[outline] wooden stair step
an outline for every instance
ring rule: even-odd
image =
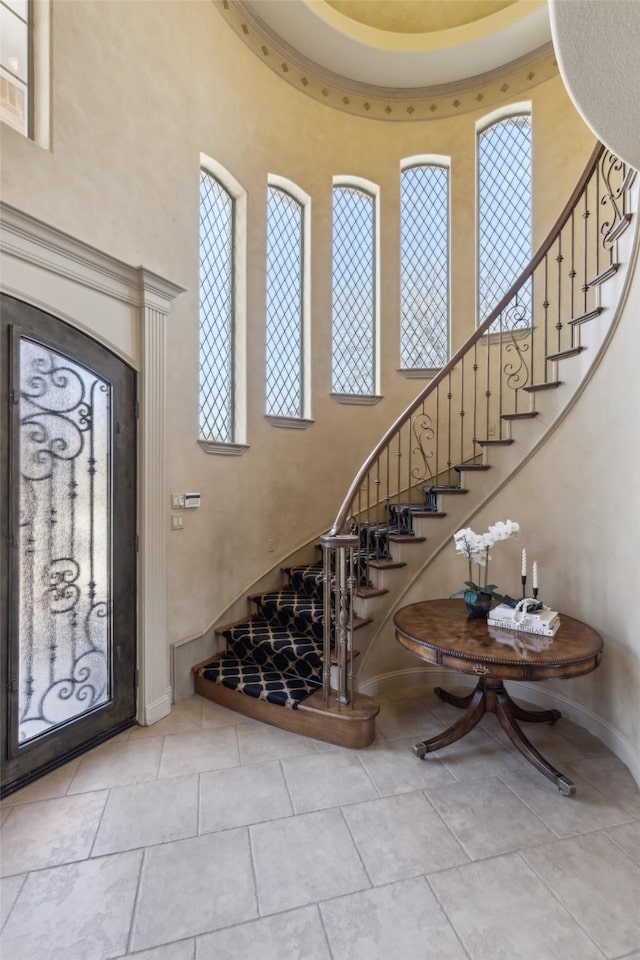
[[[442,518],[447,516],[447,513],[443,511],[437,511],[417,510],[412,512],[413,517],[422,519],[425,518]]]
[[[502,414],[500,419],[507,421],[519,420],[528,419],[534,418],[538,416],[538,411],[526,411],[528,412],[523,412],[507,414]]]
[[[579,325],[592,319],[598,316],[603,312],[605,308],[601,306],[576,317],[568,321],[568,325],[574,326]]]
[[[515,442],[512,438],[498,439],[489,438],[485,439],[475,441],[482,447],[491,446],[505,446],[513,444]]]
[[[525,392],[529,392],[529,393],[558,388],[562,383],[562,381],[550,381],[541,383],[528,385],[522,388]]]
[[[551,354],[546,355],[546,361],[557,361],[578,355],[587,348],[584,346],[576,346]]]
[[[629,225],[632,218],[632,213],[625,213],[618,222],[606,235],[606,241],[611,243],[618,239],[625,232]]]
[[[375,737],[375,718],[381,708],[376,701],[360,693],[355,693],[353,705],[338,704],[335,691],[331,691],[329,704],[325,706],[325,695],[323,690],[317,689],[292,709],[263,700],[257,699],[204,678],[201,671],[208,661],[204,661],[193,668],[195,692],[241,715],[302,735],[352,749],[361,749],[370,745]]]
[[[356,589],[355,596],[361,599],[369,599],[384,595],[388,593],[388,589],[382,588],[378,588],[367,586],[361,586]]]
[[[470,463],[462,463],[454,466],[454,470],[459,472],[466,471],[485,471],[491,469],[490,464]]]
[[[600,285],[605,282],[617,272],[620,266],[620,263],[613,263],[608,267],[587,283],[587,287],[595,287]]]

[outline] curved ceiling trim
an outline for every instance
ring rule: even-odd
[[[214,4],[227,23],[256,56],[281,78],[300,91],[325,105],[355,115],[379,120],[406,121],[436,119],[492,107],[508,99],[521,98],[526,91],[558,74],[557,62],[550,42],[528,54],[486,73],[453,82],[420,87],[387,87],[359,82],[321,67],[288,44],[255,14],[253,6],[241,0],[214,0]]]

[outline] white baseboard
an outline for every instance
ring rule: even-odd
[[[569,699],[561,693],[550,692],[548,687],[541,687],[539,683],[523,682],[507,683],[510,694],[516,698],[520,697],[543,708],[557,708],[568,719],[583,727],[603,742],[629,769],[636,782],[640,785],[640,752],[610,723],[575,701]],[[428,688],[439,685],[473,689],[477,682],[473,677],[438,667],[433,666],[398,670],[379,675],[358,686],[360,692],[374,697],[392,689],[405,688],[414,686]]]
[[[172,699],[172,691],[171,687],[167,687],[165,693],[154,701],[146,705],[142,711],[142,716],[138,716],[138,722],[144,726],[151,725],[169,715],[171,711]]]

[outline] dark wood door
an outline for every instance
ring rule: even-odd
[[[58,319],[16,299],[2,295],[0,322],[0,565],[0,633],[3,691],[1,715],[2,789],[3,796],[135,722],[136,703],[136,456],[135,371],[101,344]]]

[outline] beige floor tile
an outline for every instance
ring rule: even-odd
[[[343,812],[371,880],[376,886],[444,869],[467,862],[469,858],[422,792],[416,792],[345,806]]]
[[[292,758],[281,761],[295,813],[303,813],[377,797],[378,793],[357,755],[352,751],[348,753],[315,753],[309,756]]]
[[[109,742],[92,750],[82,758],[67,792],[71,794],[142,782],[157,779],[162,743],[160,737],[147,741],[126,741],[118,743]]]
[[[573,760],[578,760],[584,757],[584,751],[572,741],[561,735],[555,727],[545,723],[529,723],[523,722],[519,724],[522,731],[527,738],[534,746],[552,765],[558,767],[562,772],[562,765]],[[486,732],[510,751],[517,755],[517,749],[512,743],[496,717],[491,714],[483,728]]]
[[[466,955],[442,910],[423,878],[415,878],[321,903],[320,907],[334,960],[466,960]]]
[[[580,760],[572,762],[566,774],[571,778],[571,769],[576,771],[600,790],[625,808],[632,817],[640,819],[640,788],[624,763],[612,754],[608,756]]]
[[[4,926],[20,891],[25,881],[26,875],[16,875],[0,879],[0,929]]]
[[[628,824],[608,829],[605,832],[607,836],[630,856],[636,863],[640,864],[640,820],[636,820]]]
[[[454,777],[435,754],[421,760],[413,753],[412,746],[417,741],[413,739],[386,741],[359,752],[359,757],[377,789],[382,796],[387,796],[416,791],[427,787],[457,782]]]
[[[22,960],[82,960],[105,960],[125,954],[138,879],[142,853],[137,851],[42,870],[29,875],[3,930],[3,957]]]
[[[572,721],[562,717],[554,726],[554,730],[572,742],[580,751],[583,759],[596,756],[612,756],[611,752],[607,746],[599,739],[584,728]]]
[[[630,819],[628,812],[572,770],[568,776],[576,786],[576,793],[571,797],[562,796],[554,783],[529,764],[500,775],[503,781],[559,838],[592,831],[626,822]]]
[[[242,723],[254,723],[252,719],[207,699],[201,698],[202,707],[202,725],[204,729]]]
[[[151,782],[111,789],[93,849],[92,857],[180,839],[196,835],[198,822],[198,775]]]
[[[315,743],[312,739],[266,724],[253,723],[238,725],[237,730],[241,760],[243,764],[282,759],[316,752]]]
[[[433,703],[432,698],[417,697],[405,700],[382,700],[380,713],[376,719],[376,727],[380,729],[386,740],[414,737],[418,740],[428,738],[435,735],[444,729],[442,722],[435,718],[428,706]]]
[[[331,960],[330,954],[317,907],[314,905],[230,928],[196,938],[196,960],[270,960]]]
[[[609,957],[618,957],[640,946],[640,867],[603,834],[596,833],[572,838],[524,851],[522,855],[539,876],[592,938]]]
[[[164,739],[158,778],[169,778],[194,773],[236,766],[239,762],[238,746],[235,727],[227,727],[213,730],[209,729],[177,734]]]
[[[135,726],[130,730],[129,740],[150,738],[202,729],[202,700],[198,697],[192,697],[172,706],[170,714],[157,722],[148,726]]]
[[[200,834],[291,816],[293,811],[280,763],[274,761],[204,773],[200,777]]]
[[[80,758],[75,758],[57,769],[12,794],[1,801],[2,809],[13,805],[64,796],[67,792],[68,788],[80,762]]]
[[[470,857],[475,860],[498,855],[552,839],[553,834],[532,811],[515,796],[498,777],[429,790],[427,796]]]
[[[564,960],[603,960],[603,955],[575,921],[518,854],[509,854],[488,860],[469,864],[431,875],[428,880],[453,927],[472,960],[553,960],[559,956]]]
[[[299,815],[291,818],[256,825],[250,828],[251,840],[257,879],[260,911],[263,915],[288,910],[334,896],[366,888],[370,885],[350,834],[339,810],[334,809]]]
[[[95,837],[108,795],[106,791],[96,792],[41,801],[14,807],[1,829],[2,862],[0,867],[3,877],[88,858]]]
[[[136,958],[134,960],[194,960],[195,948],[195,940],[190,938],[147,950],[130,955]]]
[[[150,847],[145,854],[131,940],[131,951],[140,950],[243,922],[257,917],[256,899],[247,831],[243,828]]]
[[[527,761],[515,750],[507,749],[482,729],[477,727],[463,738],[437,751],[435,755],[441,760],[451,774],[459,781],[467,781],[500,775]]]

